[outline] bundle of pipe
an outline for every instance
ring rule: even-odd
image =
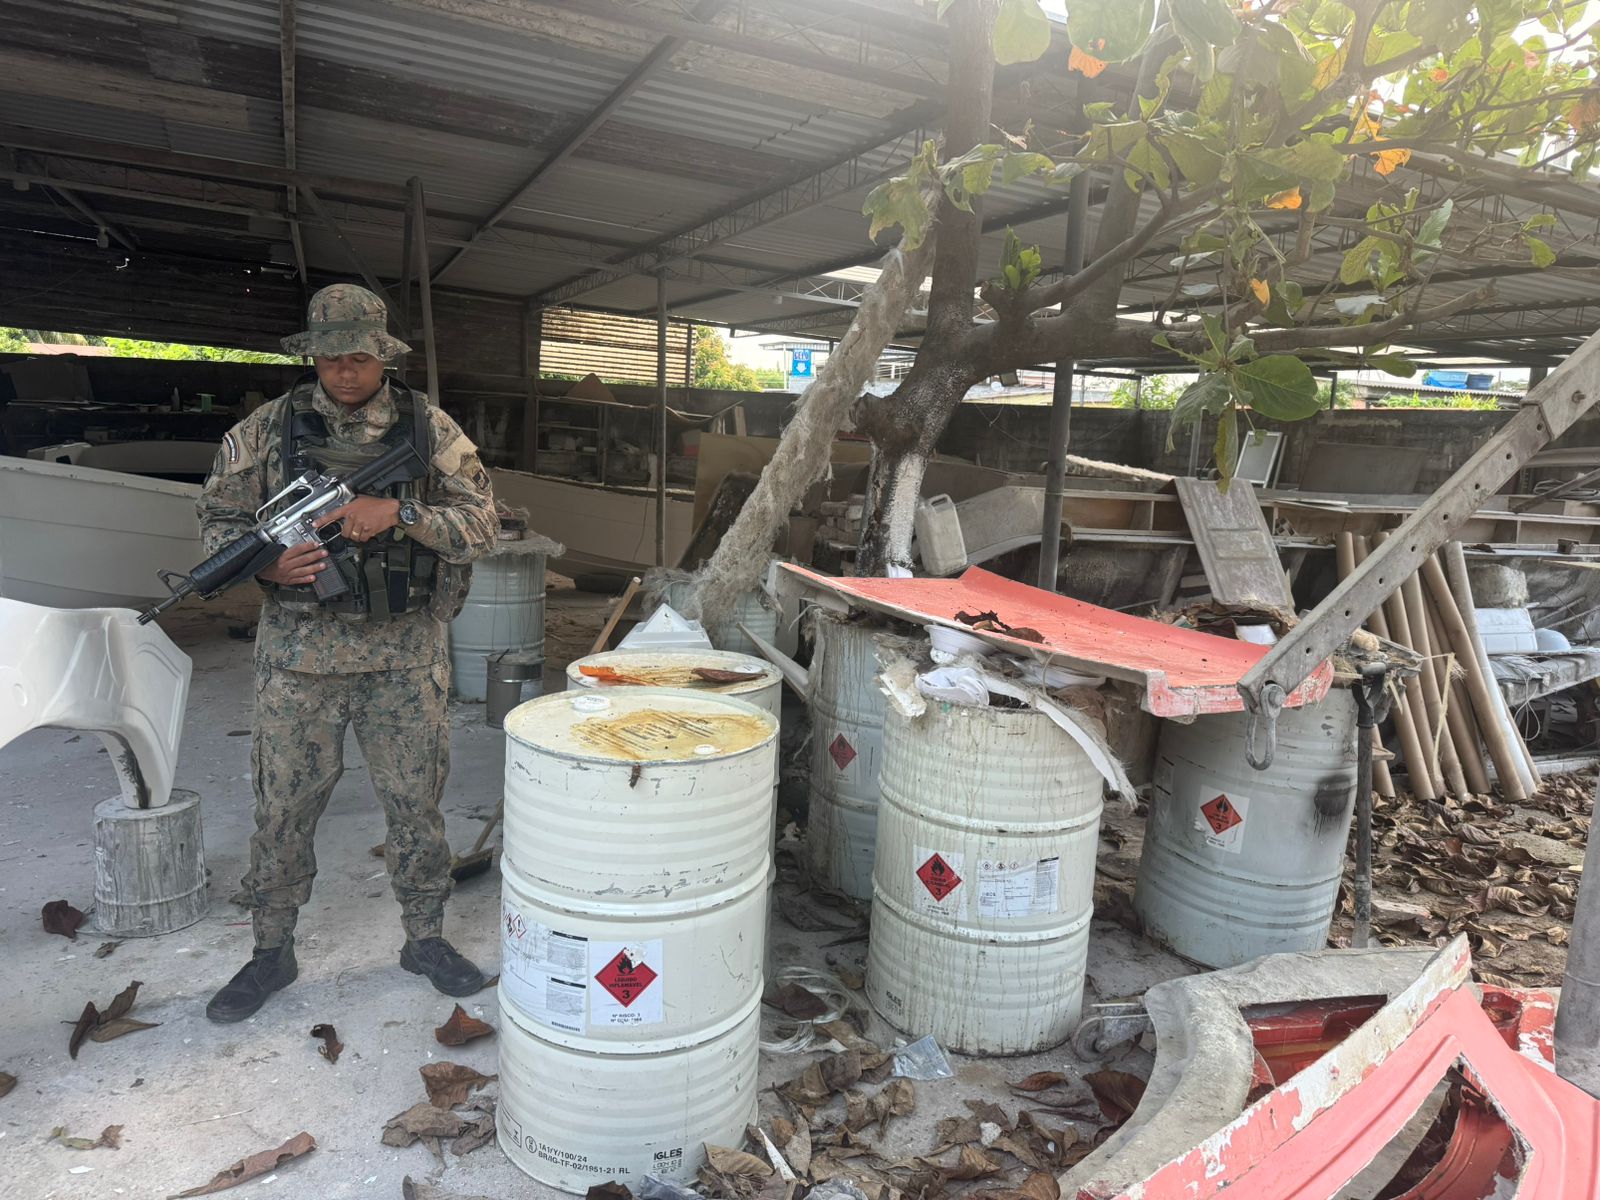
[[[1402,582],[1365,623],[1371,632],[1419,654],[1423,669],[1394,696],[1392,719],[1412,789],[1420,799],[1435,801],[1448,794],[1459,799],[1488,792],[1490,762],[1507,799],[1524,800],[1542,783],[1492,673],[1476,627],[1475,608],[1460,543],[1451,542],[1424,561],[1421,570]],[[1391,535],[1382,532],[1372,538],[1341,532],[1336,545],[1338,574],[1342,580]],[[1390,798],[1395,792],[1386,763],[1374,763],[1374,789]]]

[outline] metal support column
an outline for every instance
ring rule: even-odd
[[[1337,408],[1339,387],[1339,373],[1335,371],[1329,373],[1330,387],[1330,396],[1328,408],[1331,411]]]
[[[666,372],[667,348],[667,323],[666,274],[658,270],[656,279],[657,353],[658,392],[656,444],[657,448],[655,522],[655,559],[658,566],[666,566],[666,529],[668,434],[668,396]]]
[[[1065,487],[1065,457],[1070,438],[1073,361],[1066,360],[1055,363],[1049,438],[1049,456],[1045,486],[1038,587],[1054,592],[1057,588],[1061,535],[1060,529]],[[1070,184],[1064,273],[1069,277],[1082,269],[1085,255],[1089,175],[1083,171]]]
[[[540,402],[543,308],[529,303],[524,312],[524,367],[529,373],[525,406],[521,457],[517,464],[518,469],[533,472],[536,468]]]
[[[425,194],[420,177],[412,177],[409,181],[413,241],[426,362],[427,394],[434,403],[441,406],[431,295],[430,265]]]

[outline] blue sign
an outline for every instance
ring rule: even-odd
[[[809,378],[813,377],[812,350],[808,348],[790,350],[791,358],[789,375],[794,378]]]

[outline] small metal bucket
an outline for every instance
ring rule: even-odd
[[[541,684],[543,677],[543,656],[516,655],[506,650],[498,654],[486,656],[485,721],[490,728],[502,728],[505,716],[526,699],[525,685],[529,683]],[[535,687],[534,695],[540,694],[543,687]]]

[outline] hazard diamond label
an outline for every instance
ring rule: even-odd
[[[635,962],[624,947],[595,975],[596,982],[625,1009],[630,1007],[650,986],[657,978],[657,973],[643,960]]]
[[[963,882],[960,876],[941,854],[934,853],[916,870],[916,875],[935,902],[941,902]]]
[[[857,751],[841,732],[828,747],[828,752],[840,771],[844,770],[857,758]]]
[[[1199,809],[1214,833],[1219,836],[1243,823],[1244,818],[1242,814],[1226,795],[1220,794]]]

